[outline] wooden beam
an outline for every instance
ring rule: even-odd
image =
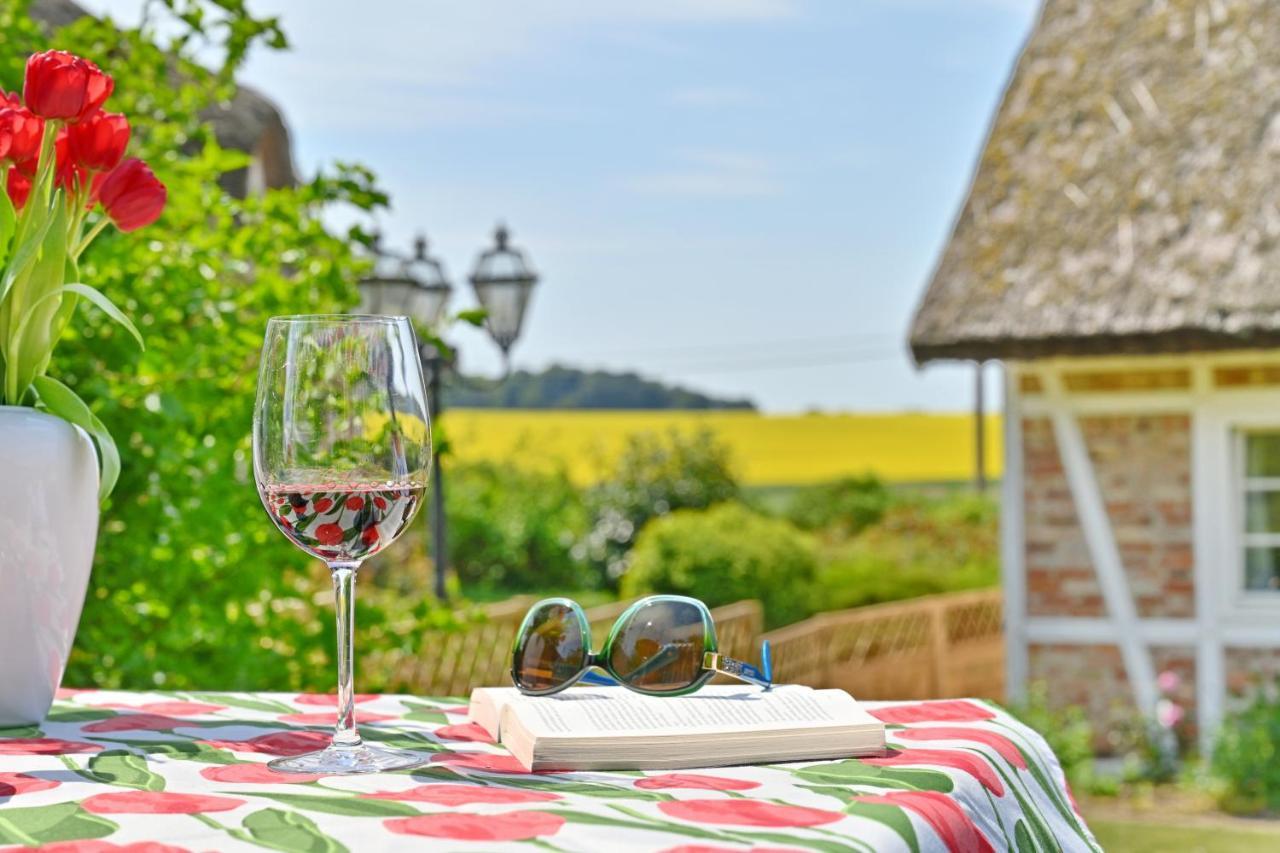
[[[985,457],[985,404],[984,365],[983,361],[976,361],[975,367],[974,415],[975,419],[975,487],[979,494],[985,493],[987,485]]]
[[[1057,371],[1046,370],[1041,374],[1047,398],[1054,403],[1050,416],[1058,449],[1081,527],[1114,631],[1129,682],[1139,711],[1146,716],[1154,713],[1158,695],[1151,655],[1138,630],[1138,615],[1104,501],[1078,419],[1066,406],[1066,396]]]
[[[1006,692],[1011,702],[1025,701],[1028,676],[1028,654],[1026,630],[1025,500],[1020,379],[1020,370],[1016,364],[1005,363],[1004,368],[1003,468],[1000,509],[1001,573],[1004,601],[1003,613],[1006,655]]]

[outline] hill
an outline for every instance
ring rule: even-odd
[[[453,385],[445,390],[445,408],[649,410],[756,410],[755,403],[748,399],[725,399],[647,379],[630,372],[587,371],[569,367],[554,365],[540,372],[516,370],[494,391],[477,391]]]

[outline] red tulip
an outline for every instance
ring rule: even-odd
[[[18,95],[5,93],[0,89],[0,159],[12,162],[34,159],[38,156],[43,132],[43,121],[24,107]]]
[[[112,92],[114,84],[112,78],[104,73],[92,62],[63,51],[48,51],[30,56],[27,64],[23,95],[27,106],[35,114],[46,119],[61,119],[75,121],[85,118],[100,108]]]
[[[894,806],[915,812],[931,827],[949,851],[971,851],[975,853],[994,853],[994,849],[983,832],[959,803],[942,793],[931,791],[894,791],[881,794],[857,795],[854,802]]]
[[[14,166],[9,169],[6,178],[6,190],[13,205],[16,209],[21,210],[25,205],[32,189],[32,182],[30,178],[23,174],[18,167]]]
[[[130,138],[130,128],[125,115],[98,111],[85,119],[68,127],[68,142],[70,154],[79,166],[90,171],[110,171],[120,163]]]
[[[68,131],[64,128],[59,132],[55,142],[55,154],[56,158],[55,175],[55,184],[70,194],[85,186],[88,179],[88,172],[77,163],[71,152]]]
[[[101,201],[108,215],[122,232],[128,232],[136,230],[152,223],[162,214],[167,198],[167,190],[146,164],[135,158],[125,161],[103,177],[100,183],[95,179],[92,196]]]

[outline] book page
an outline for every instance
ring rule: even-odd
[[[602,696],[599,692],[523,698],[510,706],[535,735],[591,737],[609,735],[770,730],[853,725],[876,721],[864,713],[847,693],[837,690],[816,691],[802,686],[781,686],[770,691],[732,686],[713,690],[709,688],[685,697],[652,697],[614,690]]]

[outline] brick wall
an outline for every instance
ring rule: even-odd
[[[1081,427],[1139,614],[1143,617],[1194,617],[1193,559],[1190,481],[1190,418],[1184,415],[1082,417]],[[1026,418],[1023,422],[1025,481],[1024,499],[1028,612],[1034,616],[1106,616],[1105,607],[1048,418]]]
[[[1049,418],[1025,418],[1023,422],[1024,480],[1024,529],[1025,533],[1028,613],[1033,616],[1106,616],[1105,607],[1086,543],[1082,534]]]
[[[1186,415],[1086,416],[1079,421],[1138,612],[1141,618],[1195,618],[1190,473],[1190,418]],[[1035,617],[1106,617],[1107,611],[1080,525],[1049,418],[1035,417],[1023,419],[1024,505],[1028,616]],[[1033,645],[1029,651],[1029,677],[1049,684],[1051,702],[1084,706],[1097,726],[1104,730],[1133,715],[1132,698],[1118,650],[1110,644],[1091,645]],[[1157,672],[1171,667],[1183,677],[1182,701],[1189,706],[1194,696],[1194,656],[1189,649],[1152,649]]]

